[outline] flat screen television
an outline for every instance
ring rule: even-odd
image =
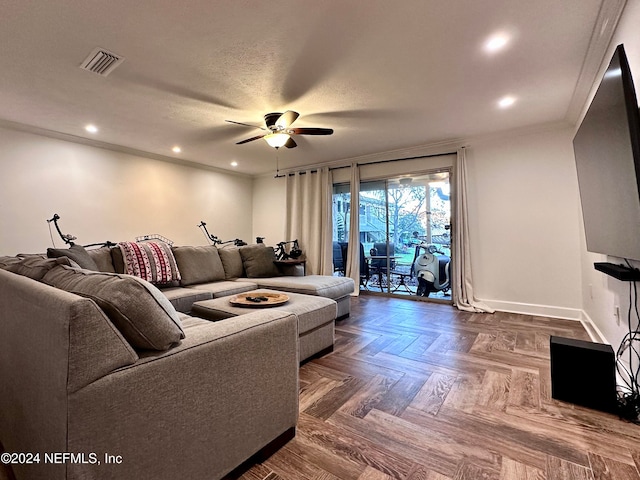
[[[588,251],[626,259],[640,260],[640,118],[637,100],[631,73],[623,45],[618,45],[593,99],[573,141],[587,247]]]

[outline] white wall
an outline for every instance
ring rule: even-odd
[[[136,236],[158,233],[179,244],[207,244],[197,224],[204,219],[210,232],[225,239],[239,237],[248,241],[252,234],[252,178],[144,158],[0,127],[0,255],[22,252],[43,252],[52,244],[46,220],[56,213],[61,216],[60,224],[63,232],[78,236],[77,243],[84,244],[108,240],[114,241],[133,240]],[[65,245],[54,230],[55,245],[59,247]]]
[[[546,131],[506,135],[498,138],[473,141],[467,151],[469,194],[469,211],[475,295],[498,310],[579,319],[581,307],[581,287],[579,237],[580,226],[578,189],[572,146],[573,129],[550,126]]]
[[[579,200],[572,144],[573,129],[551,125],[542,131],[516,135],[512,133],[489,139],[472,141],[467,151],[469,170],[471,236],[476,295],[500,310],[578,319],[582,308],[579,239]],[[284,215],[285,197],[279,179],[264,178],[254,184],[254,215],[280,232],[284,230],[279,211]],[[409,163],[414,171],[434,169],[450,165],[453,157],[444,156]],[[385,163],[362,168],[371,170],[366,177],[394,175],[399,164]],[[349,181],[348,169],[334,170],[334,181]]]
[[[274,245],[282,241],[291,240],[285,238],[285,218],[286,200],[285,177],[275,178],[272,176],[254,178],[253,203],[253,242],[256,236],[265,237],[264,242],[268,245]]]
[[[582,299],[585,318],[593,323],[602,337],[600,340],[612,344],[616,349],[628,329],[626,325],[629,302],[629,282],[622,282],[597,271],[593,267],[594,262],[608,261],[616,263],[624,263],[621,259],[613,258],[587,252],[583,230],[580,238],[582,265]],[[636,94],[640,96],[640,34],[637,26],[640,21],[640,2],[627,2],[626,6],[606,55],[602,63],[599,78],[602,76],[617,45],[623,42],[634,79]],[[614,315],[615,306],[619,306],[622,317],[620,323]],[[595,93],[596,84],[590,96]],[[586,112],[587,104],[584,108]]]

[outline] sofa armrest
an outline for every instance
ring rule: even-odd
[[[68,393],[90,383],[116,369],[133,363],[139,358],[93,301],[16,274],[0,270],[0,383],[2,390],[0,397],[0,440],[7,451],[40,452],[66,451],[67,433]],[[30,473],[31,478],[55,479],[64,474],[64,466],[57,466],[55,471],[44,472],[42,465],[35,465]],[[26,465],[15,465],[16,476],[26,469]]]
[[[69,414],[69,451],[89,451],[123,456],[123,465],[69,465],[77,478],[220,478],[274,439],[296,425],[298,413],[298,349],[297,316],[279,311],[261,310],[218,322],[193,319],[185,330],[186,337],[178,346],[168,351],[149,353],[132,366],[125,367],[76,392],[70,397]]]

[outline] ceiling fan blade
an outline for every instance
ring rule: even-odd
[[[289,148],[295,148],[297,145],[297,143],[290,137],[284,145],[284,147]]]
[[[255,136],[236,143],[238,145],[244,144],[264,137],[266,135],[264,134],[256,136]]]
[[[330,135],[334,133],[333,129],[323,128],[293,128],[291,133],[295,134],[308,135]]]
[[[299,117],[299,113],[292,111],[286,111],[280,116],[276,122],[276,127],[287,128]]]
[[[265,128],[260,126],[247,124],[235,121],[229,120],[225,120],[226,122],[249,127],[254,128],[258,128],[262,130],[265,130]]]

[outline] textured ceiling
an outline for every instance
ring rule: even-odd
[[[282,0],[275,2],[236,0],[158,0],[62,1],[0,0],[0,121],[97,141],[130,149],[254,175],[270,172],[275,168],[276,152],[261,139],[241,146],[234,143],[259,134],[260,130],[224,123],[227,119],[261,126],[264,113],[294,109],[301,114],[294,126],[334,128],[333,136],[295,136],[298,148],[278,150],[280,168],[317,164],[546,123],[570,120],[589,90],[580,91],[580,81],[589,86],[609,40],[598,42],[594,31],[606,36],[620,12],[622,0],[456,0],[365,0]],[[124,56],[126,60],[106,78],[78,68],[81,62],[97,46]],[[512,40],[503,51],[489,55],[483,49],[483,42],[497,30],[509,34]],[[497,109],[496,102],[507,94],[517,99],[510,109]],[[99,132],[93,136],[83,129],[88,122],[98,126]],[[170,150],[175,144],[183,149],[179,155]]]

